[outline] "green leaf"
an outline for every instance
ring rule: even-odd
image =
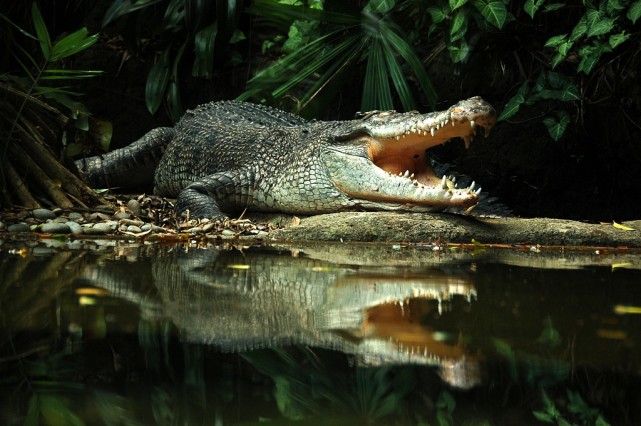
[[[466,14],[463,12],[457,12],[454,16],[451,24],[450,33],[450,43],[454,42],[460,39],[464,36],[468,29],[467,24]]]
[[[554,422],[554,418],[549,414],[545,412],[541,411],[533,411],[533,413],[534,417],[540,421],[548,423],[552,423]]]
[[[364,9],[376,13],[386,13],[393,9],[395,5],[395,0],[370,0]]]
[[[66,36],[54,44],[51,51],[51,61],[56,61],[76,54],[95,44],[98,39],[98,33],[87,37],[88,31],[85,27]]]
[[[145,8],[163,0],[134,0],[133,4],[131,0],[115,0],[104,15],[102,23],[102,27],[104,27],[114,20],[126,14]]]
[[[636,24],[636,22],[641,16],[641,0],[638,0],[632,4],[628,10],[628,12],[626,16],[631,20],[633,24]]]
[[[572,31],[569,39],[571,42],[575,42],[586,34],[588,29],[587,24],[587,14],[581,17],[578,22],[575,26]]]
[[[516,94],[510,99],[496,121],[501,121],[506,120],[510,118],[518,112],[521,104],[525,103],[525,98],[528,88],[528,83],[526,80],[519,88]]]
[[[596,9],[591,8],[587,10],[586,14],[587,36],[591,37],[604,34],[610,32],[614,26],[615,19],[607,17],[604,13]]]
[[[566,41],[567,35],[568,34],[560,34],[562,35],[557,35],[552,37],[548,39],[544,45],[544,47],[555,47],[562,43]]]
[[[505,5],[502,1],[498,0],[477,0],[473,3],[481,13],[484,18],[490,23],[497,28],[501,29],[505,22],[507,18],[507,10]]]
[[[148,75],[145,90],[145,98],[148,111],[153,114],[157,111],[162,102],[170,77],[169,62],[172,47],[171,43],[164,51],[159,60],[151,68]]]
[[[607,0],[606,6],[607,12],[611,15],[615,15],[622,10],[626,9],[626,5],[620,0]]]
[[[619,45],[626,41],[630,36],[630,34],[625,34],[625,30],[622,33],[616,34],[611,35],[608,42],[611,48],[614,49]]]
[[[204,77],[208,78],[213,75],[214,61],[214,49],[218,28],[217,22],[214,23],[197,32],[194,38],[194,45],[195,57],[192,70],[192,75],[199,77]]]
[[[386,110],[393,109],[393,102],[390,88],[388,71],[385,62],[383,49],[378,39],[374,39],[374,42],[371,47],[369,52],[364,81],[361,108],[364,111],[370,111],[379,109]]]
[[[552,12],[560,9],[566,6],[565,3],[554,3],[544,6],[544,12],[549,13],[547,12]]]
[[[426,10],[430,15],[434,23],[437,24],[445,20],[449,15],[449,11],[445,10],[444,8],[432,7],[428,7]]]
[[[390,30],[389,32],[386,32],[386,37],[389,41],[390,44],[409,66],[417,80],[420,88],[432,108],[434,108],[436,103],[437,97],[436,91],[426,71],[424,66],[414,50],[411,44],[394,31]]]
[[[558,141],[563,135],[570,121],[570,115],[565,111],[560,111],[558,114],[559,120],[558,120],[551,116],[549,116],[543,119],[543,122],[547,129],[550,135],[554,141]]]
[[[50,37],[48,31],[38,7],[36,1],[32,5],[32,19],[43,55],[46,61],[49,61],[52,46]]]
[[[468,1],[469,0],[449,0],[450,10],[453,11],[465,5]]]
[[[581,61],[577,67],[577,72],[583,72],[588,76],[592,70],[596,65],[604,53],[611,52],[611,47],[606,43],[599,43],[601,44],[590,46],[584,46],[579,52],[579,56],[581,57]]]
[[[533,20],[534,16],[538,10],[545,1],[546,0],[527,0],[524,5],[524,9]]]
[[[448,50],[452,59],[453,63],[459,63],[464,61],[468,56],[470,52],[470,48],[466,41],[462,39],[458,45],[452,45],[448,46]]]

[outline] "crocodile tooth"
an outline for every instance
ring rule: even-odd
[[[395,138],[397,141],[400,140],[400,136],[398,134]]]
[[[410,179],[414,179],[415,175],[416,174],[412,173],[411,172]]]
[[[481,192],[481,187],[480,187],[475,191],[473,193],[478,196]]]
[[[403,175],[404,178],[408,178],[410,174],[409,170],[408,171],[407,169]]]
[[[435,129],[436,128],[432,127],[430,129],[431,136],[434,137],[435,135]]]
[[[457,176],[451,176],[450,179],[453,183],[456,183],[457,178],[455,177]]]
[[[446,183],[448,188],[454,190],[452,189],[456,189],[455,183],[448,179],[447,178]]]
[[[474,120],[470,120],[470,124],[472,128],[476,128],[475,127],[476,124]]]
[[[436,130],[439,130],[441,126],[440,127],[440,123],[437,122],[435,126]]]
[[[468,189],[470,190],[468,191],[473,191],[476,185],[475,181],[472,181],[472,182]]]
[[[441,182],[441,186],[443,189],[447,189],[447,182],[446,184],[447,180],[445,174],[442,178]]]
[[[465,144],[465,148],[468,149],[470,145],[471,141],[470,137],[468,136],[467,136],[463,137],[463,139]]]

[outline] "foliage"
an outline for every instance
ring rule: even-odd
[[[514,19],[512,15],[508,13],[507,6],[510,0],[453,0],[445,1],[441,0],[426,9],[432,20],[428,30],[429,35],[441,29],[447,35],[448,47],[451,58],[454,63],[464,62],[469,58],[472,48],[470,40],[475,35],[472,30],[486,32],[503,29],[506,23]]]
[[[156,37],[160,44],[161,52],[149,71],[145,91],[146,106],[150,113],[154,114],[165,100],[168,114],[175,122],[184,112],[182,104],[179,85],[183,63],[193,50],[193,61],[191,67],[191,76],[211,79],[215,69],[222,64],[216,61],[223,57],[230,46],[246,38],[236,27],[240,11],[236,0],[219,0],[213,1],[189,0],[115,0],[104,16],[102,25],[119,24],[126,35],[124,28],[135,27],[134,42],[140,44],[147,39]]]
[[[35,58],[23,44],[15,44],[14,57],[23,72],[22,77],[7,73],[1,77],[5,80],[14,81],[25,87],[27,96],[36,95],[41,95],[49,99],[56,101],[69,109],[73,118],[77,120],[76,125],[83,130],[88,130],[88,112],[83,104],[74,99],[79,94],[67,86],[54,85],[48,84],[93,77],[100,74],[100,71],[90,70],[72,70],[64,68],[63,59],[68,58],[85,50],[94,44],[98,38],[98,34],[90,35],[86,27],[66,35],[53,43],[37,4],[33,2],[31,12],[32,20],[36,36],[32,35],[3,15],[0,15],[6,22],[30,39],[37,41],[40,47],[41,58]]]
[[[574,392],[567,388],[567,410],[571,416],[576,417],[580,424],[600,426],[609,426],[609,423],[604,419],[599,410],[591,407],[582,399],[578,392]],[[534,417],[540,421],[547,423],[554,423],[560,426],[568,426],[578,423],[569,421],[564,416],[551,398],[547,394],[545,390],[541,390],[541,396],[543,405],[543,409],[533,411]]]
[[[542,70],[539,74],[534,86],[530,91],[529,86],[532,79],[526,80],[508,102],[498,120],[507,120],[519,111],[520,105],[532,105],[536,103],[555,101],[569,103],[583,100],[584,96],[580,94],[576,82],[581,77],[572,75],[568,72],[574,67],[576,73],[588,76],[596,72],[604,73],[607,69],[607,63],[604,64],[603,55],[617,50],[621,53],[625,43],[631,36],[632,27],[641,15],[641,1],[609,0],[584,2],[579,14],[575,6],[564,3],[548,3],[544,0],[527,0],[523,8],[532,20],[538,19],[542,22],[552,21],[553,16],[559,18],[553,22],[558,22],[570,15],[572,27],[560,34],[553,35],[544,43],[544,47],[555,52],[548,65],[552,69],[565,68],[565,74]],[[556,141],[561,138],[572,119],[569,111],[552,102],[552,109],[542,120],[552,138]]]
[[[392,87],[401,105],[407,110],[414,109],[416,104],[409,75],[415,77],[415,83],[429,104],[434,105],[436,101],[436,93],[420,59],[412,46],[413,42],[398,23],[393,13],[398,9],[395,1],[370,0],[362,9],[343,10],[339,7],[330,8],[335,2],[325,2],[326,10],[320,10],[317,2],[308,8],[301,4],[287,4],[273,0],[256,0],[249,10],[260,24],[269,25],[291,35],[283,47],[285,51],[294,50],[268,67],[258,72],[247,84],[247,90],[239,98],[270,101],[293,95],[291,91],[303,92],[296,108],[298,112],[305,109],[318,112],[331,100],[342,87],[353,82],[354,75],[362,76],[357,80],[363,81],[361,103],[362,110],[392,109],[395,103]],[[305,31],[318,33],[318,37],[308,43],[302,44],[312,38],[305,35]],[[312,23],[306,27],[301,26],[302,21]]]

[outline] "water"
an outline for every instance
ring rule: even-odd
[[[0,424],[107,424],[214,425],[300,422],[304,424],[493,425],[539,424],[537,419],[574,424],[640,424],[641,256],[633,253],[585,252],[581,253],[504,250],[436,250],[426,246],[323,245],[307,246],[206,246],[139,244],[113,241],[55,242],[47,243],[5,243],[0,249]]]

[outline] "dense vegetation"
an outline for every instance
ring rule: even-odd
[[[23,139],[40,139],[54,149],[56,159],[101,150],[128,142],[155,125],[177,120],[186,108],[214,99],[237,98],[271,104],[309,117],[348,118],[357,110],[388,109],[435,109],[472,95],[482,95],[499,109],[501,121],[490,144],[478,144],[459,166],[523,214],[609,219],[635,216],[629,201],[641,195],[636,171],[641,164],[641,107],[638,78],[641,0],[613,0],[570,2],[535,0],[520,2],[505,0],[372,0],[368,1],[310,0],[197,1],[193,0],[75,0],[57,8],[48,4],[16,2],[0,15],[3,47],[1,63],[3,121],[1,128],[2,206],[29,204],[15,190],[24,186],[39,199],[52,200],[39,182],[32,182],[30,166],[17,158],[15,144],[30,153],[34,150]],[[53,114],[56,118],[45,136],[37,137],[21,128],[43,129],[41,120]],[[449,161],[461,154],[457,146],[440,149],[441,161]],[[39,17],[37,5],[47,8]],[[15,185],[17,176],[25,185]]]

